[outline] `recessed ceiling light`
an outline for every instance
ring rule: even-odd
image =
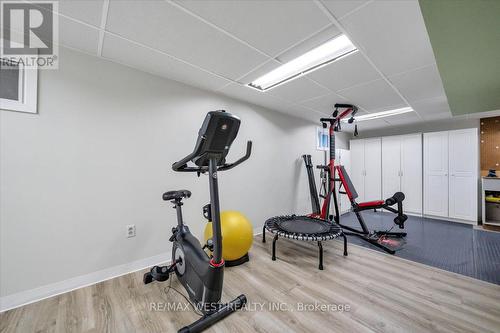
[[[248,86],[261,91],[265,91],[318,69],[342,57],[357,51],[356,47],[352,43],[347,36],[341,35],[333,39],[286,63],[248,84]]]
[[[397,115],[411,112],[415,111],[410,107],[403,107],[405,108],[400,108],[391,110],[367,114],[354,117],[356,121],[361,122],[359,121],[364,121],[382,118]],[[341,121],[346,122],[349,120],[347,119]]]

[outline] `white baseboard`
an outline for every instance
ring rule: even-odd
[[[437,216],[424,214],[423,217],[426,218],[434,219],[439,220],[450,222],[461,223],[461,224],[476,225],[478,224],[477,221],[472,221],[459,219],[448,217]]]
[[[134,272],[162,263],[169,262],[172,254],[168,252],[151,257],[112,267],[102,270],[50,284],[6,296],[0,297],[0,313],[5,311],[38,301],[94,284],[120,276]]]

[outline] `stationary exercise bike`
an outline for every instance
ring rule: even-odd
[[[250,157],[252,144],[249,140],[245,156],[233,163],[226,163],[225,159],[236,136],[240,125],[240,118],[224,111],[212,111],[207,114],[198,134],[198,138],[193,152],[181,160],[173,164],[172,169],[179,172],[194,172],[200,175],[208,172],[210,192],[210,203],[203,207],[203,215],[207,220],[212,221],[213,237],[202,247],[197,238],[193,236],[183,221],[181,208],[183,204],[182,200],[191,197],[191,192],[187,190],[169,191],[163,194],[163,200],[172,202],[177,213],[177,226],[172,229],[172,235],[169,240],[173,242],[172,255],[172,263],[168,266],[156,266],[144,275],[143,283],[148,284],[154,281],[167,281],[171,273],[175,272],[179,280],[186,290],[190,299],[198,309],[203,312],[203,317],[191,324],[182,328],[178,332],[200,332],[237,310],[243,307],[247,300],[243,294],[226,304],[220,303],[223,283],[224,263],[222,256],[222,241],[218,187],[218,171],[228,170],[242,163]],[[213,253],[212,258],[206,254],[205,247]],[[188,166],[188,162],[192,162],[197,166]]]

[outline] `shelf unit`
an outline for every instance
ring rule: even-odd
[[[488,191],[495,191],[500,192],[500,178],[490,177],[483,177],[482,180],[482,221],[483,225],[485,225],[500,226],[500,220],[493,220],[489,219],[486,215],[486,203],[485,199],[487,190]]]

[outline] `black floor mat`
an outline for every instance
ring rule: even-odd
[[[500,233],[474,229],[471,225],[421,217],[409,216],[404,229],[407,233],[406,241],[397,252],[396,256],[475,278],[500,285]],[[371,230],[385,230],[392,228],[394,215],[388,213],[366,211],[362,213],[366,223]],[[354,213],[348,213],[341,217],[342,223],[349,226],[359,226]],[[350,242],[377,250],[381,250],[356,237],[348,236]]]

